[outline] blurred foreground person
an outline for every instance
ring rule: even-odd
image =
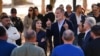
[[[0,27],[0,56],[10,56],[12,51],[16,46],[10,43],[9,43],[6,41],[8,37],[6,33],[6,31],[1,25]]]
[[[26,42],[21,46],[14,49],[11,55],[12,56],[45,56],[45,53],[43,49],[35,45],[36,39],[36,32],[32,30],[28,30],[27,32],[26,30],[25,37]]]
[[[74,33],[70,30],[65,30],[63,34],[62,39],[64,43],[65,44],[55,47],[52,53],[52,56],[84,56],[84,54],[82,50],[80,50],[82,49],[72,44],[74,40],[75,36],[74,38]]]
[[[91,30],[91,36],[92,36],[94,40],[90,42],[90,43],[86,45],[85,52],[85,56],[100,56],[100,25],[96,25],[92,27]]]

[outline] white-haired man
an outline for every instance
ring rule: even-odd
[[[91,42],[92,38],[90,34],[91,26],[92,28],[95,24],[96,26],[96,22],[95,18],[91,17],[87,17],[84,24],[85,34],[83,41],[82,48],[84,49],[87,43]]]

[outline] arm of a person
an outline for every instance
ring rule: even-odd
[[[15,27],[11,27],[11,32],[8,33],[11,33],[7,36],[11,39],[14,40],[16,40],[20,38],[20,35],[18,31]]]

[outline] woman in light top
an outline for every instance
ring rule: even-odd
[[[25,16],[24,20],[23,24],[24,22],[24,34],[27,30],[31,29],[32,22],[35,20],[35,15],[34,8],[33,7],[29,7],[28,11],[28,15]]]

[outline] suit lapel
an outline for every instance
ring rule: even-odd
[[[56,22],[55,29],[57,32],[57,33],[61,32],[59,31],[58,22]]]

